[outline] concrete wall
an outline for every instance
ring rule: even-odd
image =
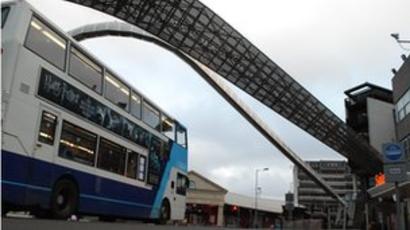
[[[367,98],[367,111],[368,117],[369,137],[369,141],[372,146],[382,154],[382,144],[388,142],[395,141],[395,127],[393,110],[395,105],[388,103],[372,98]]]

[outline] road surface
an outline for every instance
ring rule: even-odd
[[[153,230],[178,229],[191,230],[189,229],[198,230],[204,230],[215,229],[222,230],[225,228],[207,227],[185,226],[174,226],[170,225],[162,226],[158,225],[150,224],[134,221],[119,221],[110,223],[93,220],[89,221],[89,220],[72,221],[40,219],[15,217],[7,217],[2,219],[2,230],[146,230],[144,229]]]

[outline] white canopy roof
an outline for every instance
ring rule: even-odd
[[[251,209],[255,209],[255,198],[235,193],[228,192],[225,197],[225,203],[230,205],[234,205]],[[285,201],[283,200],[277,200],[260,197],[258,197],[258,205],[257,210],[276,213],[281,213],[283,212],[282,207],[285,203]]]

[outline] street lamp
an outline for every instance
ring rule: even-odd
[[[410,49],[407,48],[402,45],[404,43],[410,44],[410,40],[406,40],[400,39],[400,37],[399,33],[393,33],[389,35],[394,38],[398,44],[403,50],[410,51]]]
[[[410,40],[406,40],[400,39],[400,37],[399,33],[393,33],[389,35],[394,38],[398,43],[410,43]]]
[[[253,225],[256,229],[257,225],[257,216],[258,194],[261,189],[262,188],[258,187],[258,176],[259,172],[263,171],[267,171],[270,169],[268,168],[262,168],[260,169],[256,169],[255,172],[255,207],[254,216]]]

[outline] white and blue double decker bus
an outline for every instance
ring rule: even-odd
[[[2,167],[2,214],[12,210],[29,210],[35,215],[41,217],[67,218],[74,214],[89,214],[107,218],[132,218],[168,220],[180,220],[184,218],[187,175],[187,133],[185,128],[102,63],[79,44],[27,3],[20,1],[2,2],[2,45],[1,49],[2,69],[2,149],[1,153]]]

